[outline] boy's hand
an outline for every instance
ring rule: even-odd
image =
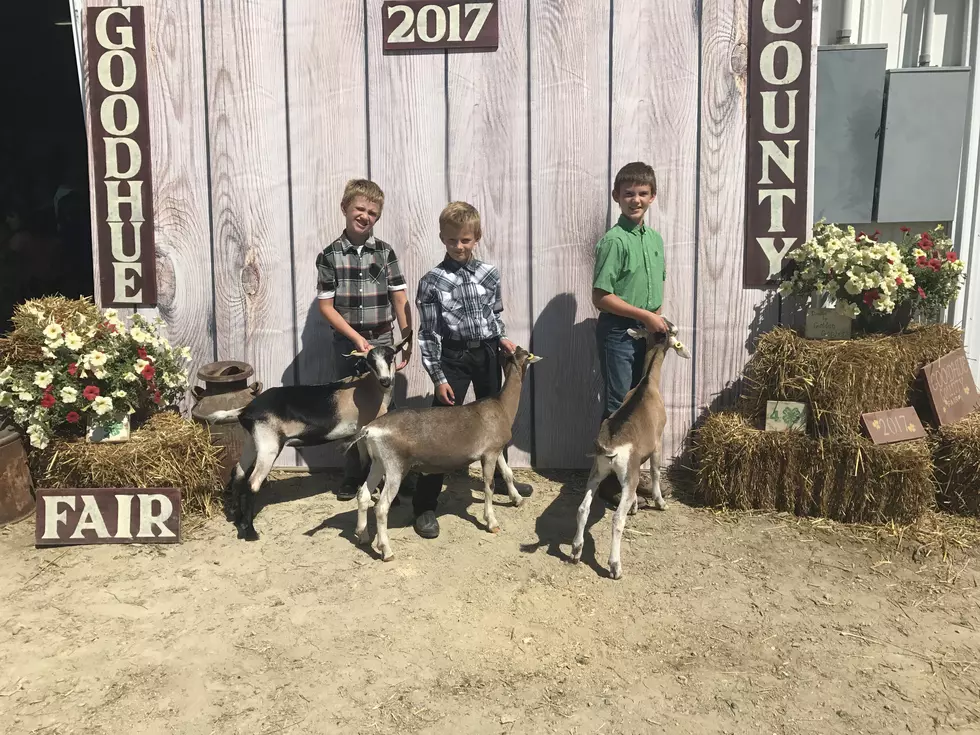
[[[516,349],[516,345],[510,340],[505,338],[501,338],[499,342],[500,346],[506,353],[510,354],[514,354]]]
[[[448,383],[443,383],[436,387],[435,393],[439,401],[445,405],[455,405],[455,397],[451,387]]]
[[[648,331],[658,333],[668,333],[668,327],[665,320],[660,316],[651,312],[646,312],[641,320],[641,321]]]
[[[401,353],[404,359],[398,364],[396,368],[396,372],[404,369],[408,365],[411,358],[411,346],[406,346],[401,349]]]
[[[359,335],[357,339],[353,341],[355,345],[357,351],[362,352],[367,352],[372,349],[370,343],[366,339]]]

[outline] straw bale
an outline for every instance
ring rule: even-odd
[[[947,325],[914,326],[908,333],[891,336],[871,336],[843,341],[806,340],[789,328],[777,328],[761,337],[745,371],[744,390],[739,404],[742,412],[751,418],[758,429],[764,427],[766,400],[802,401],[810,405],[811,433],[825,437],[855,436],[861,432],[860,414],[913,405],[923,417],[930,416],[929,405],[919,378],[921,367],[962,346],[963,336],[960,330]]]
[[[959,421],[941,428],[936,432],[934,457],[937,486],[937,502],[942,509],[961,515],[980,516],[980,413],[976,411]]]
[[[218,471],[220,448],[212,445],[210,434],[205,426],[185,419],[170,410],[153,415],[142,427],[134,430],[128,442],[91,444],[81,440],[54,440],[44,451],[32,450],[30,454],[31,471],[36,486],[43,488],[87,488],[120,487],[136,488],[173,487],[182,490],[182,513],[186,515],[199,514],[209,517],[220,505],[222,487]]]
[[[935,492],[930,447],[925,440],[878,446],[859,436],[813,439],[802,433],[759,431],[737,413],[718,413],[708,417],[694,438],[694,457],[696,472],[696,490],[699,500],[713,506],[790,512],[800,516],[819,516],[850,523],[912,522],[933,504]]]
[[[102,313],[89,296],[71,300],[61,296],[48,296],[40,298],[28,300],[17,305],[11,320],[14,327],[14,334],[23,337],[36,334],[47,324],[39,324],[37,314],[42,314],[62,325],[69,324],[77,324],[80,316],[91,325],[102,321]]]

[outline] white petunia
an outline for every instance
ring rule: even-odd
[[[14,404],[13,403],[12,394],[6,391],[0,391],[0,407],[8,407]]]
[[[52,322],[43,330],[43,334],[48,341],[53,341],[58,339],[63,333],[63,329],[59,324]]]
[[[127,395],[126,391],[120,390],[115,390],[111,395],[116,398],[126,398],[128,394]]]
[[[97,368],[93,370],[93,374],[95,378],[100,380],[105,378],[108,374],[107,371],[102,368]]]
[[[24,402],[29,402],[33,400],[33,396],[30,392],[24,391],[18,394],[18,399]]]
[[[84,364],[88,367],[96,368],[105,366],[108,358],[105,353],[95,350],[85,355],[82,359]]]
[[[27,432],[30,437],[30,444],[36,448],[43,449],[48,445],[49,441],[42,427],[36,424],[33,424],[27,428]]]
[[[53,380],[53,374],[49,371],[44,371],[42,372],[35,372],[34,385],[43,389],[45,389],[50,385]]]
[[[140,376],[135,373],[128,373],[123,376],[124,380],[128,382],[136,382],[140,380]]]
[[[113,410],[113,404],[110,398],[103,396],[97,396],[92,404],[93,410],[99,415],[103,415]]]
[[[60,394],[63,403],[70,404],[75,402],[79,392],[74,388],[66,386],[61,389]]]
[[[11,366],[7,366],[3,371],[0,371],[0,385],[6,383],[9,379],[13,372],[13,368]]]
[[[68,332],[65,336],[65,343],[68,348],[76,352],[80,351],[84,346],[84,341],[76,332]]]

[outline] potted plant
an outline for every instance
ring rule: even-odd
[[[946,234],[942,225],[938,224],[933,229],[914,235],[908,227],[901,227],[904,235],[900,248],[904,263],[913,276],[917,288],[903,294],[914,318],[924,322],[939,322],[943,312],[958,295],[965,275],[966,266],[953,249],[952,241]]]
[[[114,308],[103,312],[86,300],[73,301],[61,298],[47,298],[20,304],[15,312],[13,333],[0,344],[0,413],[28,437],[32,448],[45,449],[53,435],[82,438],[87,428],[99,428],[111,434],[114,426],[127,416],[133,428],[158,411],[184,397],[188,382],[186,363],[191,359],[188,347],[175,348],[160,333],[161,320],[150,321],[138,314],[123,320]]]
[[[879,231],[870,236],[862,232],[856,233],[850,225],[846,230],[837,225],[820,222],[814,226],[812,238],[786,256],[793,262],[790,271],[778,287],[782,295],[796,294],[811,301],[811,305],[818,307],[833,305],[835,310],[853,320],[860,329],[866,332],[896,332],[906,327],[911,319],[911,295],[915,293],[916,283],[897,244],[893,242],[878,242]]]

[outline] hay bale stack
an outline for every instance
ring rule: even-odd
[[[761,337],[745,371],[745,387],[739,409],[760,428],[764,425],[767,400],[801,401],[809,404],[813,430],[819,436],[840,438],[861,434],[860,414],[914,405],[922,416],[930,416],[928,401],[917,385],[921,367],[964,345],[962,331],[946,325],[917,326],[907,333],[891,336],[872,336],[844,341],[806,340],[789,328],[777,328]]]
[[[903,523],[911,522],[932,505],[935,493],[931,452],[926,440],[878,446],[858,435],[829,439],[813,439],[801,433],[759,431],[744,417],[734,413],[718,413],[709,417],[693,439],[698,492],[705,503],[743,510],[751,509],[789,512],[802,516],[821,516],[844,522],[877,523],[892,521]]]
[[[941,508],[950,512],[965,515],[980,516],[980,412],[975,412],[955,423],[941,428],[936,432],[934,457],[935,465],[938,503]]]
[[[207,428],[170,411],[153,415],[141,428],[134,430],[128,442],[91,444],[84,441],[55,440],[44,450],[30,452],[31,473],[38,488],[87,488],[120,487],[136,488],[173,487],[182,489],[182,513],[210,516],[217,507],[222,490],[218,471],[220,448],[213,446]]]

